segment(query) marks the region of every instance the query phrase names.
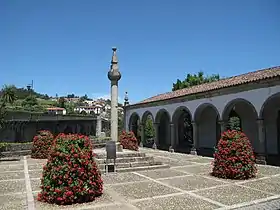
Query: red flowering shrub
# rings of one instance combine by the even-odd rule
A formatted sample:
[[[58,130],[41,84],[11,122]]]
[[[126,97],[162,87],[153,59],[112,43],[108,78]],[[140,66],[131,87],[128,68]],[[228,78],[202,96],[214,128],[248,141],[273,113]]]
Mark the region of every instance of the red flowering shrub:
[[[120,139],[120,143],[123,147],[125,149],[133,150],[138,151],[138,141],[133,132],[131,130],[130,132],[122,131],[122,132],[119,138]]]
[[[94,159],[94,155],[91,142],[88,137],[82,135],[72,134],[64,135],[66,134],[59,134],[54,141],[52,146],[50,155],[46,165],[44,167],[41,182],[41,191],[38,195],[38,200],[43,202],[54,203],[61,205],[66,205],[75,203],[79,203],[93,201],[96,197],[101,195],[103,191],[103,183],[101,176]]]
[[[50,150],[51,145],[54,139],[54,138],[53,134],[49,131],[45,130],[42,130],[38,132],[38,135],[34,136],[33,141],[31,152],[31,158],[40,159],[44,159],[48,158],[48,157]]]
[[[222,134],[222,136],[219,142],[214,155],[213,168],[212,175],[220,178],[237,179],[246,179],[251,178],[256,176],[257,170],[255,164],[255,158],[253,150],[250,142],[246,135],[243,132],[234,130],[228,130]]]

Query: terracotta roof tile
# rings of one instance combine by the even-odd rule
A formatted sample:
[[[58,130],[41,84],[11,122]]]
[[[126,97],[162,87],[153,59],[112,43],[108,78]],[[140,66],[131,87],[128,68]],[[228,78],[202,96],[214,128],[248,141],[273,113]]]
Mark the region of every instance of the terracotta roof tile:
[[[258,81],[275,77],[280,76],[280,66],[275,67],[269,68],[247,73],[241,75],[235,76],[228,78],[222,79],[218,81],[199,85],[174,91],[161,94],[152,97],[144,100],[138,103],[132,105],[140,104],[144,104],[152,102],[166,100],[183,96],[206,92],[218,89],[226,88],[228,87],[235,86],[256,81]]]

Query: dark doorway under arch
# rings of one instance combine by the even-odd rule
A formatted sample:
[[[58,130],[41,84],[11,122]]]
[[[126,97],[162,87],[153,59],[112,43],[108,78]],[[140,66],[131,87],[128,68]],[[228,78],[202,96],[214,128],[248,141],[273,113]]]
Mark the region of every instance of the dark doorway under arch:
[[[173,118],[175,129],[176,140],[177,144],[175,150],[178,152],[189,153],[193,145],[193,130],[191,118],[191,115],[189,111],[183,108],[182,109],[178,109],[174,114],[174,118]]]
[[[226,106],[222,116],[223,121],[226,123],[226,128],[229,128],[229,121],[230,117],[236,117],[239,119],[241,131],[245,133],[245,134],[249,139],[255,153],[258,153],[259,149],[258,127],[257,121],[258,117],[256,110],[252,103],[244,99],[240,98],[230,101]]]
[[[140,117],[137,115],[139,114],[135,114],[135,113],[131,115],[129,125],[129,131],[132,131],[137,139],[138,141],[139,143],[141,139],[139,128],[140,122]]]
[[[165,111],[159,111],[158,115],[157,113],[156,121],[158,124],[158,128],[157,126],[158,132],[158,143],[157,147],[162,150],[168,150],[170,145],[170,118],[169,114]]]

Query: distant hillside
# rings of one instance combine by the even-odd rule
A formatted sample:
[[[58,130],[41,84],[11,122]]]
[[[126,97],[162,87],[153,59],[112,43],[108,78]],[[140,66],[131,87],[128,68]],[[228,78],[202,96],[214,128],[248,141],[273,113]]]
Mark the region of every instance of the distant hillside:
[[[50,97],[46,94],[42,94],[37,92],[33,90],[29,90],[25,88],[19,88],[15,86],[12,86],[15,92],[15,94],[17,97],[17,99],[24,99],[31,94],[37,98],[44,99],[49,99]],[[0,91],[0,96],[1,94],[1,89]]]

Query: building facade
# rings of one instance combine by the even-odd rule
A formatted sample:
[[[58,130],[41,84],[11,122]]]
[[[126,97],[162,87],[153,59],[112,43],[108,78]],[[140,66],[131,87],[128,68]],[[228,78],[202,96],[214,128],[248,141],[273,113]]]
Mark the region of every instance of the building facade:
[[[256,154],[263,157],[276,156],[280,155],[280,66],[267,69],[261,70],[217,81],[154,96],[136,104],[128,105],[125,109],[125,124],[126,130],[131,130],[135,132],[138,128],[144,127],[148,115],[153,119],[155,131],[155,142],[158,148],[166,150],[171,147],[176,151],[189,152],[191,148],[195,149],[200,155],[212,155],[222,132],[227,129],[229,118],[233,116],[238,117],[240,121],[240,126],[242,130],[249,138]],[[145,136],[144,129],[141,129],[141,140],[145,143]]]

